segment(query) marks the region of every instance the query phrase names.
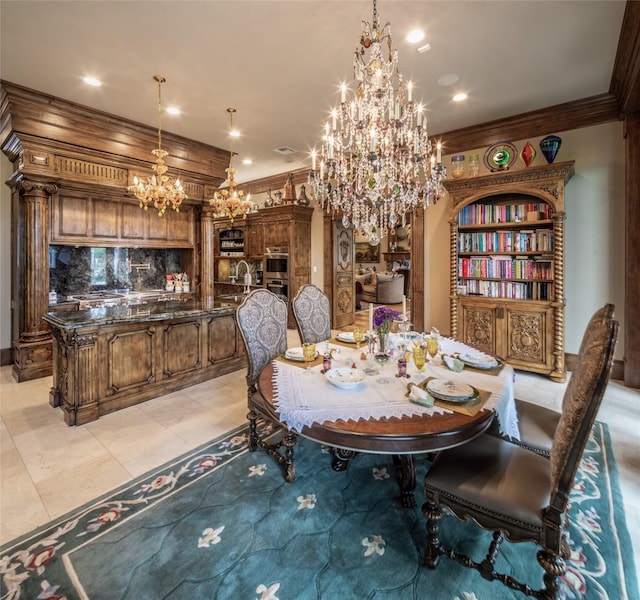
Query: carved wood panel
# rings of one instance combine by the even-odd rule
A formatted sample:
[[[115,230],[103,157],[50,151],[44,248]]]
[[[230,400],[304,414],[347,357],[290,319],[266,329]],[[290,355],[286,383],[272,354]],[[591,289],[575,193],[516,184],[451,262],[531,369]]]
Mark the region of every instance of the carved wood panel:
[[[208,319],[207,344],[207,361],[209,365],[230,358],[235,355],[238,350],[238,343],[235,319],[231,315],[223,317]]]
[[[490,353],[495,353],[497,349],[496,330],[496,308],[491,306],[483,307],[466,306],[463,304],[461,309],[462,323],[462,339],[465,343]]]
[[[135,386],[140,386],[156,381],[156,366],[154,360],[154,345],[156,333],[155,326],[137,330],[111,334],[107,340],[107,394],[114,394]]]
[[[171,324],[166,327],[163,332],[163,352],[164,366],[163,373],[166,378],[198,369],[202,366],[201,351],[201,321],[194,320],[187,322]]]

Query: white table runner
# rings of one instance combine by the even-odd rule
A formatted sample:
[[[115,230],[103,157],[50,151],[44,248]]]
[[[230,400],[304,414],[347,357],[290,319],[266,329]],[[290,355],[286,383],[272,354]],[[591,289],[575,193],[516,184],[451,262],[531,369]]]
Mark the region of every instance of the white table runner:
[[[378,375],[368,376],[360,387],[349,390],[340,389],[330,383],[321,372],[322,366],[313,367],[308,375],[303,368],[278,361],[274,361],[274,402],[282,420],[289,428],[299,431],[305,426],[323,422],[350,421],[421,415],[446,414],[454,411],[437,406],[426,407],[412,403],[406,396],[408,382],[419,383],[429,377],[437,377],[466,383],[478,389],[490,392],[490,396],[482,410],[496,410],[500,432],[518,440],[519,434],[513,388],[514,373],[512,367],[505,364],[498,375],[491,375],[466,369],[459,373],[447,369],[438,356],[435,362],[429,362],[421,374],[412,363],[408,365],[407,373],[411,378],[396,378],[397,354],[385,365],[384,373],[390,383],[382,384],[377,381]],[[330,344],[340,352],[333,359],[333,367],[349,365],[354,361],[358,368],[364,369],[368,364],[360,359],[360,351]],[[455,340],[441,338],[441,350],[445,353],[472,351],[469,347]],[[319,351],[325,351],[324,345],[319,345]]]

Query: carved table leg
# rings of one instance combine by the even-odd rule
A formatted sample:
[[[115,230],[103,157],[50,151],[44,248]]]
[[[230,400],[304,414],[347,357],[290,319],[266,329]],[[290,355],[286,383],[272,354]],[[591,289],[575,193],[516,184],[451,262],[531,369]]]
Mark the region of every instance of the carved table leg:
[[[357,453],[354,451],[337,448],[332,448],[333,455],[332,466],[332,470],[339,472],[346,470],[348,466],[349,462]]]
[[[416,502],[414,492],[416,485],[416,470],[413,455],[409,454],[393,455],[393,460],[396,470],[396,475],[401,491],[401,500],[403,507],[412,508],[416,506]]]

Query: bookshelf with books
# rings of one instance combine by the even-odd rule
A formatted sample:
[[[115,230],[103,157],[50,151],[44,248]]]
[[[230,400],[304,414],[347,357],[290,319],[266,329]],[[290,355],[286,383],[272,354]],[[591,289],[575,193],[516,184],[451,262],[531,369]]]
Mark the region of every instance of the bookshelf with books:
[[[573,174],[573,161],[511,171],[503,171],[477,177],[444,181],[451,200],[450,225],[451,274],[450,281],[451,335],[471,345],[500,356],[516,368],[544,374],[557,381],[566,380],[564,352],[564,186]]]

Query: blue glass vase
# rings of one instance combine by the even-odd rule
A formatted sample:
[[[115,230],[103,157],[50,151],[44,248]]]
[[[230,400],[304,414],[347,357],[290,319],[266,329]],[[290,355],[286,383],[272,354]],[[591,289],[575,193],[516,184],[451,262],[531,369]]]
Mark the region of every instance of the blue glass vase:
[[[562,143],[562,139],[558,136],[554,135],[549,135],[541,140],[539,144],[542,152],[549,165],[550,164],[553,163]]]

